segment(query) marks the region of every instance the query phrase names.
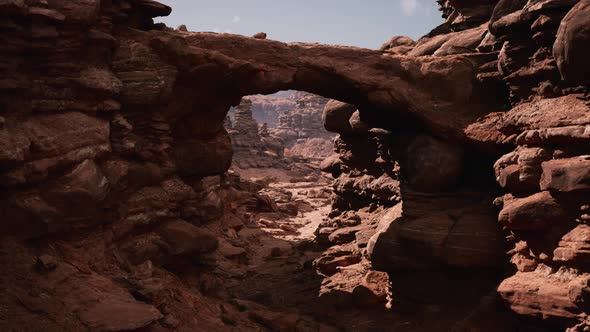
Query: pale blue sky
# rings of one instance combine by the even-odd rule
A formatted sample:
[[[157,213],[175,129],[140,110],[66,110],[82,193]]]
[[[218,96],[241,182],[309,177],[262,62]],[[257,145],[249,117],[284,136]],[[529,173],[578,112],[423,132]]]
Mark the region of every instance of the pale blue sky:
[[[269,39],[291,42],[297,41],[347,45],[377,49],[393,35],[404,35],[417,39],[442,22],[435,0],[253,0],[158,0],[174,8],[172,13],[169,17],[157,19],[172,27],[184,24],[192,31],[206,31],[227,32],[251,36],[258,32],[266,32]]]

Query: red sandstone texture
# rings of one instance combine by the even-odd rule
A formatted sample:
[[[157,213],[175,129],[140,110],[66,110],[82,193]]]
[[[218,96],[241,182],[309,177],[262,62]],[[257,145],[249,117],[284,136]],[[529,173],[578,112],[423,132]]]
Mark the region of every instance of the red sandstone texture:
[[[517,0],[439,1],[446,22],[418,41],[396,36],[380,50],[274,41],[226,34],[194,33],[153,23],[152,17],[169,15],[171,8],[150,0],[0,0],[0,171],[2,231],[0,239],[0,329],[8,331],[230,331],[234,330],[271,331],[391,330],[422,331],[584,331],[588,329],[590,215],[590,104],[587,60],[590,56],[590,2],[586,0]],[[271,176],[248,180],[230,171],[235,143],[223,124],[230,106],[239,106],[242,96],[294,89],[336,99],[324,106],[323,126],[338,135],[334,142],[335,153],[320,166],[334,178],[330,214],[322,217],[312,213],[325,209],[325,178],[304,164],[277,186]],[[312,241],[299,223],[306,218],[319,221]],[[254,133],[269,153],[274,145],[264,133]]]

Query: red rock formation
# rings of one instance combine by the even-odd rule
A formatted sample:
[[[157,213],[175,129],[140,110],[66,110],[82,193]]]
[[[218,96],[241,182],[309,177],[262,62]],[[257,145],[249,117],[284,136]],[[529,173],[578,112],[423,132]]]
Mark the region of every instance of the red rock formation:
[[[284,155],[285,143],[278,137],[269,135],[268,130],[262,132],[259,128],[258,123],[254,120],[252,112],[252,102],[245,97],[237,107],[234,113],[234,119],[232,125],[229,129],[233,147],[235,153],[233,159],[234,164],[243,169],[252,168],[278,168],[285,167],[286,161],[281,159]]]
[[[279,122],[279,116],[284,112],[288,111],[296,106],[296,91],[289,94],[286,92],[272,95],[263,95],[247,96],[252,102],[253,117],[259,123],[266,123],[271,127],[277,127]]]
[[[242,96],[291,89],[307,91],[356,105],[330,104],[324,116],[325,127],[340,134],[335,146],[338,153],[321,166],[338,178],[334,184],[334,211],[317,232],[320,240],[341,246],[327,252],[314,263],[326,276],[320,292],[337,303],[380,304],[390,301],[387,275],[371,271],[374,266],[388,271],[403,267],[437,269],[466,268],[459,281],[477,280],[472,287],[452,295],[456,304],[470,296],[476,300],[440,328],[455,327],[459,319],[465,328],[497,326],[477,318],[496,308],[481,298],[490,291],[498,272],[471,279],[473,269],[498,266],[500,224],[509,238],[511,260],[518,272],[503,280],[496,292],[516,314],[543,318],[542,328],[574,326],[570,331],[587,330],[589,268],[587,262],[589,105],[587,71],[588,1],[539,0],[449,1],[441,6],[448,22],[415,43],[395,39],[383,51],[310,44],[286,44],[265,39],[174,30],[153,23],[152,17],[170,14],[170,8],[151,0],[25,1],[0,1],[0,24],[3,28],[0,50],[0,213],[3,217],[1,260],[3,330],[110,330],[165,329],[219,331],[233,325],[243,329],[294,329],[307,320],[255,306],[228,306],[223,287],[243,253],[232,243],[248,222],[246,215],[257,209],[281,209],[226,172],[232,161],[231,139],[222,124],[230,107],[238,104]],[[503,207],[497,216],[490,201],[496,189],[487,179],[495,172],[505,196],[495,202]],[[396,292],[402,298],[408,294],[398,287]]]
[[[328,101],[326,98],[310,94],[304,94],[296,100],[297,106],[283,113],[279,117],[279,124],[277,128],[272,130],[273,135],[281,138],[284,142],[287,149],[287,155],[309,158],[324,158],[332,154],[333,150],[332,143],[334,135],[323,128],[322,121],[322,115],[324,107]]]
[[[486,158],[498,158],[497,149],[515,150],[499,158],[494,167],[497,181],[508,194],[495,202],[503,206],[497,217],[513,247],[511,261],[520,272],[501,283],[497,291],[505,303],[521,315],[543,317],[545,327],[573,325],[581,321],[572,331],[582,330],[585,326],[588,269],[580,261],[585,254],[584,226],[587,221],[587,153],[589,109],[583,70],[578,71],[586,56],[586,2],[570,1],[507,1],[475,2],[446,1],[441,7],[447,18],[447,34],[442,27],[403,52],[411,56],[449,57],[448,54],[464,54],[456,57],[471,58],[475,55],[492,57],[479,64],[473,77],[480,85],[471,92],[475,96],[478,89],[484,87],[488,96],[496,96],[496,101],[474,97],[471,102],[485,101],[488,106],[495,105],[497,110],[470,122],[462,131],[473,146],[450,144],[438,141],[446,132],[430,125],[406,128],[387,122],[377,125],[371,112],[360,106],[360,118],[354,116],[354,106],[332,105],[326,108],[324,118],[325,127],[340,134],[336,145],[339,155],[333,156],[322,165],[324,170],[337,176],[333,215],[372,204],[388,206],[386,202],[366,195],[371,193],[373,181],[382,174],[393,173],[399,180],[396,194],[389,194],[404,202],[390,209],[399,213],[384,216],[368,246],[368,253],[375,267],[386,270],[429,268],[459,264],[472,269],[483,265],[498,266],[501,235],[492,223],[494,212],[490,207],[491,197],[482,193],[474,195],[473,191],[495,191],[486,179]],[[476,203],[458,199],[467,187],[471,197],[487,196]],[[477,211],[477,217],[469,218],[469,228],[460,231],[461,219],[469,215],[468,211]],[[385,128],[385,139],[371,135],[372,127]],[[329,224],[329,228],[318,233],[328,238],[339,228]],[[430,198],[414,191],[442,192]],[[453,240],[455,231],[471,236]],[[420,138],[424,131],[439,138]],[[376,140],[369,150],[365,142]],[[459,246],[462,250],[452,251],[449,247]],[[461,254],[456,261],[452,256],[455,252]]]

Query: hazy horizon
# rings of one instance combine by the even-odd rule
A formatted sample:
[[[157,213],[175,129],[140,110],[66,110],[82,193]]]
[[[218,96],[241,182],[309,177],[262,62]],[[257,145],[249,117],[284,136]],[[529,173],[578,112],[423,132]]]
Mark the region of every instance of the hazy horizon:
[[[171,15],[157,20],[175,28],[184,23],[190,31],[206,31],[232,33],[250,36],[258,32],[266,32],[269,39],[287,42],[316,42],[324,44],[335,44],[355,46],[376,49],[395,35],[406,35],[416,40],[443,22],[435,0],[375,0],[361,2],[357,0],[325,0],[321,2],[310,0],[291,2],[275,0],[251,0],[246,3],[242,0],[204,0],[196,2],[192,0],[158,0],[174,8]]]

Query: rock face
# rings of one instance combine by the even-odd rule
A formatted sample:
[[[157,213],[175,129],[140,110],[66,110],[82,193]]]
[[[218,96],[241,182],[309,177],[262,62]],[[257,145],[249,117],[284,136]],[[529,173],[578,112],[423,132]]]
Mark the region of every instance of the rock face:
[[[323,128],[321,120],[321,115],[325,105],[329,101],[325,98],[309,94],[307,94],[299,98],[296,102],[297,104],[295,108],[289,111],[282,113],[279,117],[278,129],[286,129],[299,130],[303,132],[316,131],[323,131]]]
[[[274,136],[270,136],[266,127],[259,130],[258,123],[254,120],[252,112],[252,102],[245,97],[235,110],[233,122],[229,128],[233,147],[235,152],[233,160],[236,165],[242,169],[251,168],[262,168],[281,167],[281,157],[283,157],[285,146],[283,141],[279,138]]]
[[[432,197],[413,194],[403,195],[404,202],[393,208],[399,210],[387,216],[380,221],[379,230],[369,241],[367,252],[376,268],[388,270],[430,269],[442,266],[465,268],[496,268],[502,266],[502,250],[503,244],[501,235],[498,231],[493,213],[482,198],[469,194],[462,197],[458,195],[439,195],[433,205]]]
[[[274,128],[278,126],[279,120],[279,115],[292,109],[297,105],[296,100],[299,94],[298,92],[290,91],[286,91],[271,95],[259,95],[247,96],[252,102],[252,110],[253,118],[260,124],[266,123],[269,127]]]
[[[325,158],[333,152],[332,142],[335,135],[325,130],[322,124],[322,113],[328,99],[312,94],[302,94],[296,101],[296,106],[289,110],[280,114],[277,128],[272,130],[272,134],[282,139],[287,149],[286,155],[321,158]]]
[[[512,310],[520,315],[543,318],[537,329],[562,329],[576,325],[570,331],[581,331],[588,326],[586,320],[589,269],[584,263],[587,251],[586,225],[588,221],[588,152],[590,114],[586,68],[587,51],[588,1],[504,1],[439,1],[446,22],[413,44],[403,37],[395,37],[381,49],[390,54],[404,54],[421,59],[445,58],[478,59],[470,75],[476,82],[468,93],[477,98],[475,109],[491,107],[495,109],[467,125],[464,131],[468,144],[460,143],[463,139],[446,131],[443,120],[421,122],[425,127],[407,125],[412,119],[394,117],[388,121],[385,114],[375,115],[373,106],[332,101],[325,108],[323,119],[325,128],[339,134],[335,142],[336,154],[325,160],[321,168],[335,177],[333,207],[330,220],[321,225],[317,232],[319,240],[332,242],[355,230],[358,235],[352,240],[377,269],[391,271],[393,285],[396,273],[428,269],[432,271],[461,267],[468,274],[479,269],[501,269],[504,245],[512,249],[507,252],[518,273],[499,283],[481,284]],[[367,208],[370,216],[355,224],[347,220],[349,212]],[[493,163],[497,183],[505,193],[492,204],[495,188],[490,168]],[[408,117],[413,107],[401,106]],[[368,235],[358,229],[364,226],[371,230]],[[462,289],[455,289],[454,296],[461,297]],[[396,121],[407,124],[395,126]]]
[[[587,68],[586,62],[590,54],[590,47],[588,46],[590,39],[590,1],[580,1],[566,16],[561,22],[553,49],[553,54],[562,75],[563,79],[570,82],[588,85],[590,81],[588,77],[590,73]]]
[[[334,247],[300,266],[314,266],[326,278],[312,289],[329,302],[365,306],[390,304],[420,295],[421,312],[434,312],[454,305],[433,305],[433,276],[443,273],[441,290],[449,288],[454,301],[467,307],[439,329],[513,331],[523,317],[497,316],[496,301],[524,317],[531,330],[588,330],[588,263],[590,102],[586,61],[588,53],[588,1],[517,0],[439,1],[447,22],[416,42],[396,37],[382,50],[282,42],[227,34],[194,33],[153,23],[153,17],[170,14],[171,8],[151,0],[0,1],[0,173],[2,226],[0,252],[2,330],[162,330],[221,331],[233,328],[247,330],[306,330],[306,319],[250,305],[228,305],[225,283],[238,281],[246,273],[238,263],[248,251],[237,248],[261,238],[248,219],[253,211],[292,214],[296,209],[256,193],[258,184],[240,182],[227,171],[233,161],[263,145],[267,160],[276,160],[280,149],[269,128],[258,128],[245,100],[229,134],[223,125],[229,109],[245,96],[294,89],[340,100],[326,105],[322,120],[327,129],[340,135],[334,140],[335,153],[321,167],[335,177],[331,214],[317,229],[317,241]],[[300,122],[294,114],[283,121],[304,131],[320,122],[316,115]],[[516,271],[507,276],[499,267],[504,244]],[[292,245],[274,247],[266,257],[279,257]],[[395,281],[410,271],[408,288]],[[447,272],[461,267],[458,277]],[[251,135],[242,145],[240,135]],[[325,330],[316,323],[310,330]]]

